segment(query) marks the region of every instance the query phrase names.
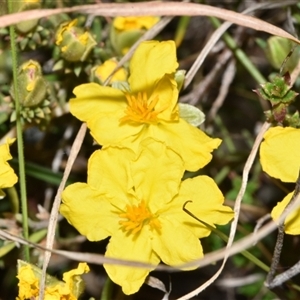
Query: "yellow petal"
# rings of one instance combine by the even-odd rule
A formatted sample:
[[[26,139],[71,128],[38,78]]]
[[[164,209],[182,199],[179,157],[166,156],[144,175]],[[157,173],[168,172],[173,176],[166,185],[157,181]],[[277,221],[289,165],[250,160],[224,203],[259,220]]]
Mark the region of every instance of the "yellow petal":
[[[118,229],[119,225],[115,215],[112,211],[112,206],[105,196],[100,192],[83,183],[76,183],[68,186],[62,193],[62,203],[60,208],[60,212],[68,221],[71,224],[83,235],[87,237],[91,241],[98,241],[106,238]]]
[[[33,297],[37,297],[39,293],[39,281],[36,277],[30,265],[29,264],[19,268],[17,277],[19,280],[18,286],[19,288],[19,292],[18,296],[20,300],[22,300],[29,299]]]
[[[138,148],[140,142],[139,138],[140,136],[140,132],[144,129],[144,124],[132,125],[133,124],[124,123],[120,124],[120,120],[124,115],[124,111],[116,110],[111,113],[101,114],[101,117],[87,122],[89,128],[94,139],[101,145],[107,146],[112,145],[120,145],[127,147],[128,146],[136,152]],[[128,140],[127,146],[125,140]]]
[[[157,104],[155,107],[155,111],[161,111],[157,116],[159,120],[170,121],[177,121],[179,118],[179,110],[177,105],[178,99],[178,91],[176,83],[174,79],[172,79],[170,75],[164,75],[160,81],[155,85],[150,99],[156,97],[159,99]]]
[[[100,150],[94,152],[89,160],[88,167],[88,183],[93,189],[104,192],[106,197],[115,198],[126,206],[126,204],[130,204],[131,198],[127,195],[129,190],[131,190],[133,186],[132,177],[131,179],[130,165],[129,161],[134,157],[134,153],[130,149],[113,147],[108,147],[108,148]]]
[[[148,228],[143,228],[139,234],[138,238],[134,239],[121,231],[117,233],[110,239],[105,256],[126,260],[130,260],[148,263],[152,264],[156,267],[160,260],[152,250],[151,241],[149,238]],[[104,264],[104,267],[112,281],[121,286],[124,293],[128,295],[131,294],[136,293],[144,282],[151,269],[135,268],[132,266],[123,266]]]
[[[165,203],[170,202],[177,193],[184,171],[183,162],[178,154],[166,147],[164,143],[157,142],[152,139],[146,139],[141,145],[141,150],[140,154],[135,161],[133,161],[131,168],[136,194],[139,199],[143,199],[146,201],[153,212],[155,211]]]
[[[284,229],[285,233],[292,235],[299,235],[300,233],[300,208],[298,208],[287,216],[287,217],[284,224],[285,225]],[[291,192],[280,202],[278,202],[276,206],[272,209],[271,216],[275,222],[280,217],[288,203],[289,203],[294,193],[295,192]]]
[[[161,233],[153,236],[153,249],[164,263],[175,266],[181,264],[195,260],[201,258],[203,254],[201,243],[197,237],[188,227],[181,223],[181,220],[177,220],[171,216],[166,216],[158,218],[161,223]]]
[[[181,156],[185,164],[185,169],[191,171],[196,171],[204,166],[209,163],[212,158],[211,152],[215,149],[220,145],[221,141],[220,139],[213,139],[209,137],[203,132],[197,128],[192,126],[182,119],[180,119],[179,122],[170,123],[164,123],[159,126],[152,126],[151,129],[152,129],[151,136],[155,139],[159,141],[164,141],[168,147],[169,147]]]
[[[77,268],[64,273],[63,275],[63,279],[70,287],[72,284],[72,279],[74,276],[81,275],[85,273],[88,273],[90,270],[89,265],[88,267],[87,263],[79,263]],[[71,289],[72,291],[72,288]]]
[[[14,171],[7,162],[8,160],[12,159],[12,157],[9,150],[9,146],[12,142],[13,144],[14,139],[7,139],[6,143],[1,145],[0,146],[0,189],[3,188],[11,187],[16,183],[18,179]]]
[[[176,47],[174,41],[167,41],[163,42],[153,41],[147,41],[140,44],[133,56],[130,62],[130,74],[129,81],[132,93],[147,91],[151,91],[157,82],[166,74],[170,74],[174,73],[178,66],[176,55]]]
[[[262,143],[260,149],[260,160],[264,171],[271,176],[279,179],[285,182],[296,182],[299,175],[300,161],[300,130],[295,128],[287,127],[284,128],[280,127],[269,128],[264,137],[265,140]]]
[[[87,264],[88,263],[79,263],[77,268],[64,273],[63,276],[63,280],[66,284],[64,285],[68,288],[69,292],[70,296],[69,295],[70,299],[71,300],[71,296],[73,296],[75,300],[80,296],[84,289],[84,284],[83,280],[80,275],[87,273],[91,270]]]
[[[134,137],[142,130],[143,126],[135,126],[125,123],[120,124],[120,119],[124,116],[127,105],[127,101],[123,93],[119,90],[108,87],[104,87],[94,83],[89,84],[84,84],[77,87],[73,91],[76,96],[77,97],[70,100],[70,112],[76,117],[82,121],[87,123],[93,137],[101,145],[120,144],[121,141],[128,137]]]
[[[172,216],[172,218],[178,220],[183,224],[199,238],[205,237],[210,234],[211,230],[188,214],[182,210],[183,205],[188,201],[192,201],[186,204],[186,209],[198,218],[203,221],[214,227],[215,224],[222,225],[227,224],[234,216],[233,212],[231,208],[223,205],[224,197],[215,182],[209,176],[198,176],[191,179],[187,179],[183,181],[180,187],[179,194],[174,199],[171,206],[164,211],[164,215]]]

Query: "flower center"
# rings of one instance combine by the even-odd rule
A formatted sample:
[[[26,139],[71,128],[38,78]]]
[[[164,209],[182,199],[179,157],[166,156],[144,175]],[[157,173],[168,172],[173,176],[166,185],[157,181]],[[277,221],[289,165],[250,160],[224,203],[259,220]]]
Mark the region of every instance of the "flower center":
[[[124,230],[130,232],[134,234],[138,232],[142,229],[143,225],[149,224],[152,229],[160,229],[161,227],[160,221],[156,219],[146,206],[145,201],[142,201],[138,206],[132,205],[133,206],[127,205],[126,210],[126,212],[124,213],[119,214],[120,218],[123,218],[128,220],[123,220],[119,221],[119,222]]]
[[[126,98],[128,102],[128,106],[125,111],[125,116],[120,119],[120,122],[125,122],[130,121],[138,123],[157,123],[158,121],[157,115],[165,109],[163,108],[159,110],[155,110],[155,106],[156,106],[159,100],[158,94],[151,100],[148,99],[146,92],[139,92],[136,97],[135,95],[125,94]]]

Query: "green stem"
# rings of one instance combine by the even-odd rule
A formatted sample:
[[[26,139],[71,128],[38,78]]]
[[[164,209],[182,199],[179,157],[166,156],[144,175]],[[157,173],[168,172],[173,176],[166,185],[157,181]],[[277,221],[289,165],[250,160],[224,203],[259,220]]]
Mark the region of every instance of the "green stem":
[[[235,41],[228,33],[224,33],[223,35],[223,39],[228,47],[232,50],[236,57],[239,61],[256,81],[256,82],[261,84],[267,82],[267,81],[247,56],[238,46]],[[221,22],[216,18],[212,17],[210,17],[210,19],[213,25],[217,28],[221,26]]]
[[[176,47],[178,48],[181,44],[186,33],[188,25],[189,25],[191,17],[187,16],[184,16],[180,17],[178,25],[176,30],[174,39],[175,41]]]
[[[108,300],[112,299],[112,295],[113,289],[114,284],[113,283],[109,277],[107,277],[107,278],[104,285],[101,296],[100,300]]]
[[[16,190],[15,186],[12,187],[7,189],[6,191],[9,197],[11,205],[12,213],[15,214],[19,213],[19,199],[18,194]]]
[[[22,124],[20,114],[20,102],[18,85],[17,70],[18,66],[17,51],[16,42],[15,44],[16,36],[15,31],[13,26],[9,27],[11,46],[12,63],[13,73],[13,86],[15,98],[16,121],[17,137],[18,156],[19,162],[19,179],[21,200],[23,227],[23,234],[25,239],[28,240],[29,236],[28,225],[28,215],[26,186],[24,158],[24,148],[22,132]],[[26,244],[24,247],[25,253],[25,258],[28,262],[30,261],[29,248]],[[13,12],[13,0],[8,0],[8,12],[11,13]]]

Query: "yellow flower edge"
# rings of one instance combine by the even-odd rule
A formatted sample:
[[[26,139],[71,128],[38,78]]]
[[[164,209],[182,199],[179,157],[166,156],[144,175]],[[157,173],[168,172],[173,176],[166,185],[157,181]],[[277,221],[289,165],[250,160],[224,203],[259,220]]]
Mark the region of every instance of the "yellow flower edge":
[[[184,212],[182,208],[186,201],[191,201],[187,208],[195,215],[212,226],[216,224],[226,224],[233,218],[233,212],[229,207],[223,206],[224,197],[212,179],[206,176],[199,176],[181,182],[184,169],[182,161],[176,153],[161,143],[149,139],[143,142],[143,149],[138,157],[134,159],[130,150],[111,147],[97,151],[90,158],[88,168],[88,183],[74,183],[65,189],[62,195],[61,213],[81,234],[86,236],[90,241],[97,241],[110,237],[105,256],[126,260],[131,260],[149,263],[155,266],[161,261],[169,265],[175,266],[201,258],[203,253],[199,239],[210,234],[210,230]],[[121,286],[125,294],[132,294],[138,291],[147,276],[152,269],[145,269],[105,264],[105,269],[112,280]],[[81,205],[84,200],[85,206]]]
[[[211,153],[222,142],[218,139],[212,139],[199,129],[194,127],[179,117],[178,100],[178,90],[174,75],[178,64],[176,58],[176,47],[173,41],[160,42],[154,41],[142,42],[130,61],[130,75],[129,79],[130,91],[126,93],[110,87],[104,87],[95,83],[84,84],[77,87],[73,91],[77,98],[70,99],[70,111],[76,117],[87,124],[94,139],[102,146],[120,145],[129,147],[138,153],[141,141],[149,137],[164,143],[180,155],[184,161],[186,170],[196,171],[206,165],[212,158]]]
[[[297,129],[289,127],[285,127],[285,128],[277,126],[269,129],[264,136],[264,140],[261,145],[260,150],[260,159],[262,167],[265,172],[271,176],[279,179],[284,182],[296,182],[299,175],[300,161],[300,129]]]
[[[17,176],[14,171],[10,166],[7,161],[11,159],[12,159],[12,157],[10,153],[9,146],[16,140],[14,139],[7,139],[5,143],[1,145],[0,146],[0,189],[5,188],[11,187],[15,185],[18,180]]]
[[[77,268],[73,270],[64,273],[63,278],[64,282],[53,279],[47,274],[48,278],[44,296],[44,300],[77,300],[79,295],[82,291],[77,290],[78,277],[83,274],[89,272],[90,269],[86,263],[79,263]],[[21,265],[18,269],[18,273],[17,277],[19,281],[18,285],[19,289],[17,300],[24,300],[33,298],[37,298],[39,294],[40,276],[41,271],[37,267],[25,262],[21,262],[20,265]]]
[[[63,35],[66,31],[70,31],[71,28],[75,27],[78,21],[77,19],[73,19],[75,20],[67,21],[61,24],[57,32],[56,33],[56,45],[60,45],[63,40]]]
[[[287,216],[287,217],[284,224],[284,229],[285,233],[292,235],[299,235],[300,233],[300,208],[298,208]],[[279,201],[272,211],[271,214],[272,219],[276,222],[279,218],[290,201],[294,193],[295,192],[290,192],[280,203]]]
[[[114,18],[113,23],[113,25],[117,30],[122,31],[127,31],[145,29],[149,29],[155,25],[159,20],[159,18],[158,17],[148,16],[131,16],[129,17],[118,17]]]

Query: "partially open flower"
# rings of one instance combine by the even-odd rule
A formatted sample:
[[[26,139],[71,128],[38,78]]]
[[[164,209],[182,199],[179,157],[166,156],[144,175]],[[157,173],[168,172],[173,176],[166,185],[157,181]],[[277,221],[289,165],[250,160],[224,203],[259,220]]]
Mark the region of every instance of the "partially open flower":
[[[91,51],[95,46],[96,42],[90,33],[86,31],[82,28],[76,26],[77,22],[77,19],[62,23],[57,31],[56,36],[56,45],[58,45],[61,51],[61,56],[68,61],[74,62],[83,61],[87,58]]]
[[[113,72],[117,65],[117,60],[113,58],[112,58],[108,60],[107,60],[102,64],[92,69],[92,77],[96,79],[101,84],[103,84],[110,74]],[[126,81],[128,76],[128,73],[125,68],[122,67],[117,70],[112,76],[109,82],[110,83],[112,83],[118,81]]]
[[[159,17],[149,16],[137,16],[139,17],[132,16],[127,17],[116,17],[113,22],[111,29],[110,39],[112,44],[114,48],[118,54],[125,54],[134,43],[148,30],[152,27],[159,21]]]
[[[44,300],[77,300],[82,293],[84,289],[84,283],[80,276],[83,274],[89,272],[89,266],[85,263],[79,263],[78,268],[70,271],[63,274],[63,281],[59,281],[54,277],[47,275],[46,280],[46,286],[44,296]],[[41,271],[39,268],[24,261],[18,260],[18,273],[17,277],[19,280],[18,287],[19,285],[19,293],[17,299],[18,300],[37,299],[39,295],[39,287],[40,283]]]

